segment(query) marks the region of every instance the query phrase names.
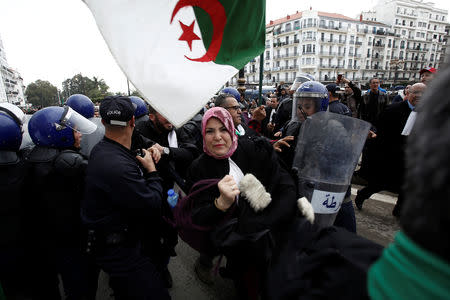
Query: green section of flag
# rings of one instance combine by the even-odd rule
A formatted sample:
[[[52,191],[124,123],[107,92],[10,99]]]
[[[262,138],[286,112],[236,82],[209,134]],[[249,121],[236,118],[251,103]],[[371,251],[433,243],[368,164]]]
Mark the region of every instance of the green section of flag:
[[[220,0],[219,2],[224,6],[227,17],[221,48],[214,62],[218,64],[230,65],[240,70],[248,62],[263,52],[265,47],[265,9],[266,5],[265,0]],[[211,42],[213,31],[212,21],[207,13],[202,9],[198,7],[194,7],[194,11],[198,24],[200,28],[205,49],[208,49]]]

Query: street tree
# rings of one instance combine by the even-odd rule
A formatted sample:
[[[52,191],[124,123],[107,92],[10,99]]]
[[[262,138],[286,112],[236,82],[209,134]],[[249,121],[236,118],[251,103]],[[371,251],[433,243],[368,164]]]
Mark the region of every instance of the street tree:
[[[111,95],[109,91],[109,87],[103,79],[100,79],[94,76],[93,79],[84,76],[80,73],[81,74],[77,74],[71,78],[65,80],[62,84],[63,89],[62,94],[63,98],[66,99],[70,96],[74,94],[81,94],[85,95],[90,98],[94,102],[100,101],[106,96]]]
[[[56,87],[47,81],[40,80],[36,80],[35,82],[29,84],[26,89],[25,94],[29,103],[36,107],[45,107],[55,105],[59,105],[58,98],[58,91]]]

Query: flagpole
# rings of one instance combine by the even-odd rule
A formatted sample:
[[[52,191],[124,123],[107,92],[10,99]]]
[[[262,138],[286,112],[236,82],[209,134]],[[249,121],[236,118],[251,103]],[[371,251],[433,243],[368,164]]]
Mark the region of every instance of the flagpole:
[[[259,83],[259,105],[262,105],[262,89],[263,71],[264,55],[264,51],[260,56],[260,66]]]
[[[132,95],[130,93],[129,81],[127,78],[127,84],[128,92],[128,96]]]

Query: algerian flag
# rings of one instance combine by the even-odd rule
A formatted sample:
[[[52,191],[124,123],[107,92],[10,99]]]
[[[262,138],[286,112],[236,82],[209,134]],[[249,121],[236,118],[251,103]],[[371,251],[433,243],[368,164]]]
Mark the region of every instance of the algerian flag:
[[[249,61],[264,51],[265,37],[265,0],[82,0],[88,5],[109,48],[119,65],[132,83],[150,104],[176,126],[180,126],[198,112],[222,85]]]

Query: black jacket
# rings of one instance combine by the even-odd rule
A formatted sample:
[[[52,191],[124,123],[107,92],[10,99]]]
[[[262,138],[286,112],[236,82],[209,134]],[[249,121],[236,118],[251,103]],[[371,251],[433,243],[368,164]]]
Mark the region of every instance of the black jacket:
[[[83,222],[89,227],[100,231],[111,232],[119,231],[127,227],[140,231],[138,227],[146,221],[151,220],[159,222],[161,217],[162,189],[162,181],[156,172],[146,173],[139,165],[134,153],[120,144],[105,137],[102,141],[97,144],[91,152],[90,161],[86,174],[86,183],[84,197],[82,204],[82,214]]]
[[[279,103],[277,112],[275,120],[275,126],[274,133],[275,133],[280,130],[283,126],[285,126],[290,119],[291,119],[292,111],[293,100],[291,99],[287,99],[281,103]]]
[[[329,110],[330,112],[348,116],[352,116],[352,113],[348,107],[344,104],[337,100],[338,101],[333,101],[329,103]]]
[[[405,165],[405,148],[407,137],[402,135],[401,134],[408,118],[411,112],[407,100],[389,105],[380,117],[377,135],[375,140],[376,150],[376,169],[373,173],[373,179],[378,182],[382,181],[390,186],[395,190],[399,189],[403,180]]]
[[[35,233],[39,238],[42,243],[47,243],[49,247],[55,243],[60,245],[73,246],[79,245],[79,239],[81,232],[80,205],[83,193],[83,188],[85,172],[88,160],[75,149],[70,149],[60,150],[60,149],[36,146],[29,154],[26,158],[28,167],[27,180],[27,197],[28,208],[32,215],[27,220]]]
[[[180,134],[178,130],[176,131],[177,137],[178,147],[169,147],[168,138],[169,132],[159,132],[152,121],[148,120],[147,122],[143,122],[137,125],[135,130],[143,136],[164,147],[168,147],[170,149],[170,153],[168,157],[163,155],[157,167],[160,172],[164,172],[167,168],[168,161],[174,162],[175,169],[180,176],[184,177],[187,169],[192,161],[199,155],[199,151],[195,145],[195,141],[189,139],[189,136],[185,134]],[[173,176],[169,174],[161,173],[161,175],[165,181],[170,179],[173,180]],[[187,141],[181,138],[188,138]]]
[[[388,95],[381,91],[378,91],[377,97],[371,99],[371,93],[369,91],[362,96],[362,101],[359,106],[358,111],[358,118],[359,118],[372,124],[372,130],[376,131],[378,126],[378,122],[381,114],[389,103],[388,102]]]
[[[25,177],[27,173],[27,166],[19,153],[11,151],[0,151],[0,194],[2,199],[0,202],[0,249],[19,246],[24,239],[24,222],[26,208],[24,196],[25,186]]]

